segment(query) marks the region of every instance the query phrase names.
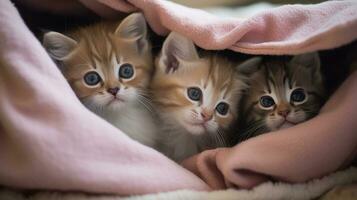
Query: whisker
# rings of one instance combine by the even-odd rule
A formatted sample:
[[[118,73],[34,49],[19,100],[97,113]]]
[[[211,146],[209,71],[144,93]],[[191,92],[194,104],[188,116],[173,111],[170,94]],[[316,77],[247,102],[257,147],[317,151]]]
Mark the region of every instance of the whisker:
[[[242,131],[238,138],[240,142],[248,139],[255,136],[260,134],[265,131],[266,131],[266,128],[263,121],[261,120],[257,120],[259,121],[254,121],[251,123],[249,123],[247,127]]]
[[[142,100],[140,98],[136,99],[138,100],[138,102],[142,104],[149,112],[153,113],[153,108],[152,110],[151,106],[147,105],[147,103],[146,103]]]
[[[225,138],[223,134],[224,134],[222,130],[219,128],[217,130],[218,135],[217,133],[217,135],[220,140],[221,146],[223,147],[227,146],[227,144]]]
[[[142,94],[143,93],[138,93],[138,99],[137,97],[138,102],[142,104],[145,108],[146,107],[147,110],[152,113],[156,113],[154,111],[153,105],[152,107],[151,100],[147,97]]]

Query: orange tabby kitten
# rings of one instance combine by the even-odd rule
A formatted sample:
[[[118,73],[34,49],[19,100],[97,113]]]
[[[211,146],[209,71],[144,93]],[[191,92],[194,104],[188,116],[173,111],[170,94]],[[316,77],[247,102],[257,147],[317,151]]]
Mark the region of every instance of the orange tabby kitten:
[[[237,104],[245,85],[237,68],[237,64],[231,62],[219,56],[210,54],[199,56],[192,41],[176,33],[171,33],[164,42],[161,53],[156,60],[156,71],[151,86],[154,104],[162,121],[163,143],[162,151],[167,155],[177,161],[179,161],[187,157],[206,149],[225,146],[226,132],[233,122],[237,117]]]
[[[43,44],[52,58],[58,61],[64,75],[79,98],[85,106],[117,127],[134,139],[142,143],[152,147],[156,146],[157,136],[157,128],[150,107],[150,103],[147,97],[147,89],[153,70],[153,61],[151,53],[151,46],[147,38],[147,29],[144,17],[140,14],[133,14],[125,18],[118,26],[118,23],[99,23],[92,26],[81,28],[68,34],[68,36],[55,32],[50,32],[45,35]]]

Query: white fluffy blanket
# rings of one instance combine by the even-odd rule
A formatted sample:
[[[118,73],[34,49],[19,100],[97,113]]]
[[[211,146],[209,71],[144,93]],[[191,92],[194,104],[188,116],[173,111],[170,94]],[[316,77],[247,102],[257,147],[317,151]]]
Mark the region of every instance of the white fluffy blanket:
[[[317,198],[331,189],[337,186],[354,183],[357,183],[357,167],[352,167],[348,169],[331,174],[320,179],[316,179],[308,182],[299,184],[277,183],[268,182],[256,187],[251,190],[235,190],[231,189],[222,191],[206,192],[199,192],[187,190],[182,190],[171,192],[146,195],[140,196],[124,197],[104,195],[93,195],[78,193],[43,192],[38,192],[26,195],[20,192],[17,192],[13,190],[4,189],[0,191],[0,199],[3,200],[202,200],[200,199],[209,200],[238,200],[242,199],[247,200],[270,199],[278,200],[295,199],[304,200]]]

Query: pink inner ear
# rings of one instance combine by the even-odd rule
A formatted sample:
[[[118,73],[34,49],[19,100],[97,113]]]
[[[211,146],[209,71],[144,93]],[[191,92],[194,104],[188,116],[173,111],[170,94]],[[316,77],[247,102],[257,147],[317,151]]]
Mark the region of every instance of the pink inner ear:
[[[146,49],[145,46],[146,48],[146,44],[147,42],[145,37],[141,37],[136,41],[137,45],[137,49],[140,54],[144,53]]]
[[[173,73],[177,70],[179,66],[179,62],[175,56],[171,55],[167,55],[167,57],[164,63],[166,67],[165,73],[169,74],[170,72]]]

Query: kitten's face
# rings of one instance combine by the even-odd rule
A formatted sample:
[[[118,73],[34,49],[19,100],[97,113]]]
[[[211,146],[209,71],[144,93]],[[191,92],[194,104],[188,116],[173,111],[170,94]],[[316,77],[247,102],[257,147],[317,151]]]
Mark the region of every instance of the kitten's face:
[[[146,25],[142,16],[138,14],[133,14],[123,20],[119,26],[101,24],[91,27],[84,28],[74,33],[72,39],[62,35],[62,40],[59,39],[58,33],[49,32],[45,38],[45,47],[47,41],[48,48],[51,56],[51,46],[54,50],[56,45],[60,45],[64,48],[72,42],[72,47],[57,60],[61,61],[63,73],[72,87],[76,94],[86,106],[92,110],[99,112],[106,109],[110,110],[119,109],[129,103],[140,100],[143,96],[149,82],[153,68],[149,44],[146,38]],[[52,51],[53,57],[58,56],[59,53]]]
[[[250,87],[245,104],[245,111],[249,113],[248,121],[259,122],[255,128],[264,125],[269,131],[278,130],[283,128],[287,128],[305,121],[317,114],[321,106],[323,93],[322,81],[319,66],[319,59],[317,54],[305,54],[293,58],[289,63],[283,62],[267,62],[259,66],[259,70],[251,75],[250,80]]]
[[[192,135],[215,134],[223,129],[227,129],[236,117],[236,104],[240,97],[240,92],[243,88],[244,84],[241,80],[233,65],[227,61],[215,56],[208,56],[204,58],[199,58],[192,42],[173,32],[165,41],[161,55],[157,60],[156,64],[157,68],[151,87],[154,96],[154,100],[161,116],[166,123],[177,128],[182,128]]]

